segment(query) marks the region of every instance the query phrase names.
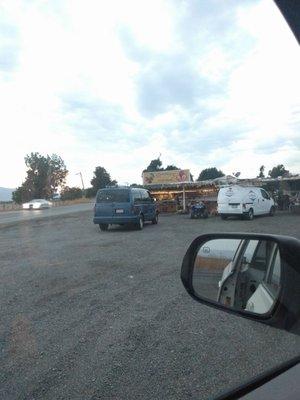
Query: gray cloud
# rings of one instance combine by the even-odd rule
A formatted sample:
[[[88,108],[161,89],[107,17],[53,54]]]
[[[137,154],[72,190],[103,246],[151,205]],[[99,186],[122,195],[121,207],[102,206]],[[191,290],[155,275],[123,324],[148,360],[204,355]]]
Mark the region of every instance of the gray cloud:
[[[63,113],[66,123],[76,131],[77,136],[92,141],[100,141],[104,143],[117,145],[123,143],[124,127],[133,129],[128,136],[128,143],[135,145],[142,143],[142,138],[135,134],[136,127],[133,122],[126,117],[121,106],[97,99],[93,99],[88,95],[81,93],[69,93],[61,98],[63,106]]]
[[[179,10],[179,16],[177,24],[177,31],[188,47],[196,47],[200,45],[199,40],[203,44],[210,42],[214,42],[217,44],[226,40],[226,35],[236,34],[235,18],[237,9],[241,4],[234,0],[228,0],[224,1],[216,0],[205,1],[193,0],[180,0],[182,1],[172,0],[174,7]],[[259,0],[244,0],[242,6],[252,5],[259,2]],[[231,41],[229,50],[235,45]],[[241,31],[237,33],[241,36]]]
[[[179,53],[172,49],[165,53],[159,53],[141,46],[128,27],[124,26],[119,27],[119,37],[126,55],[131,59],[140,64],[141,70],[136,79],[137,97],[137,106],[142,115],[149,118],[166,111],[174,105],[179,105],[188,110],[196,110],[197,99],[204,100],[217,93],[224,94],[230,69],[222,71],[222,83],[212,84],[205,76],[201,76],[198,63],[206,52],[218,47],[223,48],[229,59],[241,59],[246,54],[253,44],[253,40],[245,33],[236,30],[236,16],[237,4],[235,0],[229,0],[225,3],[218,0],[214,0],[207,2],[201,2],[197,0],[181,1],[173,0],[174,7],[177,11],[177,16],[175,20],[176,35],[174,47],[178,44],[181,49]]]
[[[271,154],[278,151],[281,148],[289,142],[284,138],[277,138],[279,139],[271,140],[271,139],[265,144],[259,144],[255,146],[255,152],[258,154]]]
[[[174,105],[178,105],[188,109],[194,109],[198,97],[207,96],[214,93],[216,89],[206,80],[199,75],[191,63],[185,59],[184,55],[164,57],[154,62],[143,72],[139,76],[137,80],[137,90],[138,106],[140,111],[144,116],[151,117],[164,112]]]

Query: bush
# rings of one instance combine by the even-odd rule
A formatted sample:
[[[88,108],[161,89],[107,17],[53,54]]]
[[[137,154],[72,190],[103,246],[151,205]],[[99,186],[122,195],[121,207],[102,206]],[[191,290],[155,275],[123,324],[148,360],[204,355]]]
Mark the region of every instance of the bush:
[[[80,198],[84,197],[83,196],[83,192],[80,188],[76,187],[65,187],[61,193],[61,200],[72,200]]]
[[[85,191],[85,196],[88,198],[92,198],[96,196],[97,190],[92,187],[88,188]]]

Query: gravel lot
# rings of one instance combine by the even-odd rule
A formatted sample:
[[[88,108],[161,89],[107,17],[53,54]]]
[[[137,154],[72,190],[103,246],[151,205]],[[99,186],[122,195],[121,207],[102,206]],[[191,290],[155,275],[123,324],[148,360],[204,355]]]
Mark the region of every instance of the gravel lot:
[[[158,226],[147,225],[142,232],[118,227],[102,233],[91,221],[91,210],[53,218],[29,221],[0,228],[1,273],[0,288],[1,321],[0,330],[1,365],[0,374],[0,399],[16,399],[201,399],[210,398],[226,388],[233,386],[299,353],[300,342],[298,337],[251,321],[228,315],[195,302],[186,293],[180,281],[181,260],[192,239],[199,234],[207,232],[246,231],[286,234],[300,238],[300,216],[284,214],[247,221],[231,220],[223,221],[215,216],[206,220],[191,220],[186,216],[161,216]]]

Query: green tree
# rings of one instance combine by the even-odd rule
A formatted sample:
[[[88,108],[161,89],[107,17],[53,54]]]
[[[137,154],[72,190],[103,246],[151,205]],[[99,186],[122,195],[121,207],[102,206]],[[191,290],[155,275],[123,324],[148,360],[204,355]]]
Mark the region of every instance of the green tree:
[[[160,158],[156,158],[158,159],[153,159],[148,166],[143,172],[152,172],[159,171],[163,170],[162,166],[162,162],[161,162]]]
[[[129,185],[131,186],[130,187],[140,188],[144,188],[144,186],[140,184],[133,183]]]
[[[72,200],[80,198],[84,197],[83,196],[83,192],[81,188],[77,187],[70,187],[66,186],[61,192],[61,200]]]
[[[266,166],[262,165],[259,170],[259,173],[258,178],[265,178],[264,172],[265,168],[265,167]]]
[[[269,176],[272,178],[276,178],[280,176],[284,176],[289,174],[289,171],[285,169],[284,165],[282,164],[280,164],[276,166],[272,168],[273,169],[269,171]]]
[[[68,172],[65,165],[64,161],[56,154],[44,156],[36,152],[25,156],[25,162],[27,169],[27,174],[25,180],[22,184],[13,194],[14,201],[21,203],[29,200],[33,198],[49,198],[56,192],[59,187],[61,188],[64,186],[66,177]]]
[[[202,181],[209,180],[224,176],[224,173],[220,170],[219,170],[215,167],[210,167],[212,168],[207,168],[201,171],[197,180],[198,181]]]
[[[91,181],[91,183],[94,195],[96,195],[97,191],[102,188],[104,188],[109,185],[116,185],[117,181],[116,180],[112,180],[109,173],[108,173],[104,167],[99,166],[95,168],[94,175]]]
[[[169,165],[164,169],[165,171],[172,170],[178,170],[181,168],[179,168],[174,165]]]
[[[26,181],[12,193],[12,200],[17,203],[20,204],[29,201],[33,198],[33,193],[32,189],[28,186]]]

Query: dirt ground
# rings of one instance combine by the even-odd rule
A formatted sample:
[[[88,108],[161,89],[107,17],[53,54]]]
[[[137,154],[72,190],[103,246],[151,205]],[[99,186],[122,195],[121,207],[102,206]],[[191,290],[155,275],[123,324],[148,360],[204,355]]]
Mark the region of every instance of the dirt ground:
[[[191,299],[185,291],[180,280],[181,261],[190,242],[200,233],[241,231],[286,234],[300,238],[300,216],[280,212],[274,217],[262,217],[249,221],[233,220],[223,221],[216,216],[203,220],[191,220],[185,215],[162,215],[158,225],[147,224],[142,231],[117,227],[103,233],[92,222],[92,211],[27,221],[0,228],[0,299],[1,313],[0,336],[1,363],[0,376],[0,399],[18,399],[173,399],[205,399],[255,376],[300,352],[299,337],[262,324],[226,314],[198,303]]]

